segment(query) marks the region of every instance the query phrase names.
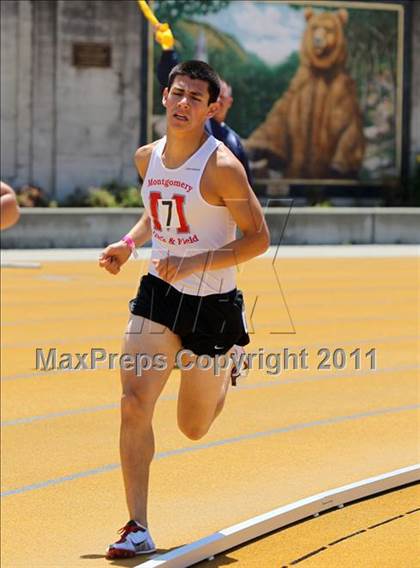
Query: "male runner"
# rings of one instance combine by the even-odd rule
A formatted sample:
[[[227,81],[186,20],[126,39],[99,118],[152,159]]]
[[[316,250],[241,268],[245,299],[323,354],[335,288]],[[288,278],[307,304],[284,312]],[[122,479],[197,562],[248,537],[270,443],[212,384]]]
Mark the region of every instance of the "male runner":
[[[122,240],[107,247],[101,255],[100,265],[113,274],[117,274],[134,249],[152,238],[152,258],[147,275],[142,277],[137,297],[130,302],[131,315],[123,342],[123,352],[130,354],[164,355],[167,366],[157,365],[137,375],[134,369],[121,369],[122,388],[120,448],[122,468],[130,520],[121,531],[121,539],[108,547],[107,558],[112,559],[153,552],[155,548],[147,524],[147,504],[149,469],[154,453],[152,418],[156,402],[173,368],[177,353],[184,348],[192,353],[184,358],[178,400],[178,426],[187,437],[196,441],[206,434],[223,406],[229,383],[229,369],[218,377],[213,368],[205,370],[194,364],[198,355],[228,354],[234,345],[246,345],[249,341],[242,313],[242,297],[235,284],[236,265],[263,253],[269,245],[269,234],[260,205],[249,185],[242,165],[223,144],[204,132],[204,123],[216,112],[220,86],[217,74],[204,62],[190,61],[177,65],[172,71],[163,98],[167,119],[167,136],[141,148],[135,153],[135,164],[143,180],[142,190],[145,212],[139,221]],[[243,235],[236,239],[236,225]]]

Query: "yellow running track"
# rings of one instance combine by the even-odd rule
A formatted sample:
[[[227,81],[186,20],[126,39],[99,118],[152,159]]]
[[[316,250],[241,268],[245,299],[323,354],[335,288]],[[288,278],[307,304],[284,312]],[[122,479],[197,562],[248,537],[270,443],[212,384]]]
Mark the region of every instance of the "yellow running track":
[[[152,467],[149,509],[150,529],[162,552],[301,498],[418,462],[419,306],[419,259],[408,258],[316,258],[272,260],[260,257],[241,268],[237,281],[245,293],[252,334],[251,352],[266,354],[307,353],[306,364],[272,375],[255,367],[230,393],[224,410],[205,439],[193,442],[183,437],[176,427],[177,371],[173,372],[155,411],[156,459]],[[145,272],[145,261],[129,263],[120,275],[113,278],[91,262],[47,262],[37,269],[2,268],[2,568],[107,566],[103,552],[127,519],[118,454],[119,402],[118,372],[105,369],[47,372],[35,370],[35,350],[57,348],[58,359],[64,353],[88,353],[94,347],[117,353],[127,318],[127,302],[135,294],[140,273]],[[294,563],[305,568],[345,566],[416,566],[419,551],[414,529],[419,527],[418,512],[405,514],[419,506],[418,487],[410,487],[298,524],[261,541],[264,551],[244,547],[202,566],[236,564],[246,567],[279,568]],[[386,547],[374,546],[387,530],[385,541],[403,543],[399,564],[387,563]],[[330,542],[399,514],[404,517],[334,546]],[[112,565],[133,566],[143,560],[139,557]],[[328,351],[337,355],[328,357],[329,369],[318,368]],[[356,355],[349,355],[359,348],[361,369],[355,369]],[[327,548],[303,561],[298,559],[322,547]],[[374,352],[377,370],[372,369]]]

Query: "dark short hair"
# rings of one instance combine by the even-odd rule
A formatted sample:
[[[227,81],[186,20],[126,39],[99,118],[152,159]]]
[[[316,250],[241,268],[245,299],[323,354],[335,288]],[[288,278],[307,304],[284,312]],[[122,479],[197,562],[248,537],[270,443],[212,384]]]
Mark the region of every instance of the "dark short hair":
[[[169,91],[176,77],[184,75],[192,79],[196,79],[204,81],[208,83],[209,100],[209,104],[216,102],[220,93],[220,80],[217,74],[212,67],[203,61],[195,60],[189,60],[191,61],[182,62],[176,65],[171,71],[168,78],[168,89]]]

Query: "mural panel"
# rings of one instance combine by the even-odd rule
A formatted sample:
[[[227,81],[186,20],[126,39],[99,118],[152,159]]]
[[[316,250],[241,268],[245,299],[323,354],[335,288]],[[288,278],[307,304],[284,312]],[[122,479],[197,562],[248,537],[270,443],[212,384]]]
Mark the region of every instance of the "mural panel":
[[[160,20],[169,22],[176,39],[176,47],[183,60],[197,57],[207,60],[232,87],[234,100],[227,121],[241,136],[250,155],[256,179],[278,177],[286,180],[319,183],[380,184],[384,179],[399,178],[401,167],[402,90],[403,71],[403,6],[394,3],[306,1],[218,0],[211,2],[166,1],[154,3]],[[155,113],[161,114],[159,87],[155,86]],[[158,48],[155,52],[155,64],[160,55]]]

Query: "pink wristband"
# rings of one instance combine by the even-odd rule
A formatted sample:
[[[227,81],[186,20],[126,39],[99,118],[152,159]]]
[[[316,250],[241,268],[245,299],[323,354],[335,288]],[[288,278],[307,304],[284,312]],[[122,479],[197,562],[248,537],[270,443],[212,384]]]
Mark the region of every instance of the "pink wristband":
[[[131,250],[132,254],[136,257],[137,255],[135,242],[131,236],[127,234],[121,240],[127,244]]]

